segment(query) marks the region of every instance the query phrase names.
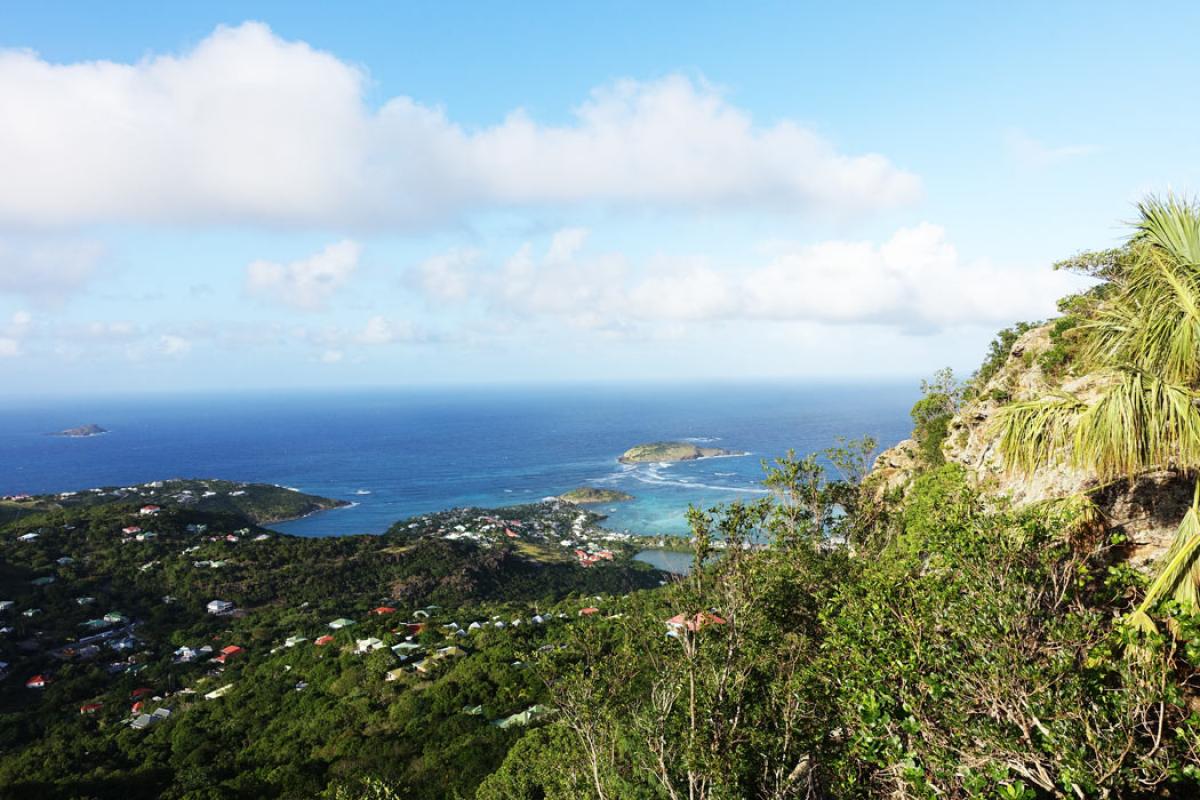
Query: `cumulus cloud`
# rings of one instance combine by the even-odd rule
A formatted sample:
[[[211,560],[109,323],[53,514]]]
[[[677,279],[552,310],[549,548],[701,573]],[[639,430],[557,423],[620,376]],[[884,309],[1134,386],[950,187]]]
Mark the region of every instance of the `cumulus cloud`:
[[[542,125],[519,108],[492,126],[466,128],[443,111],[400,95],[374,107],[366,101],[368,77],[362,69],[301,42],[283,40],[261,23],[250,23],[219,28],[186,53],[151,56],[132,64],[101,61],[55,64],[28,50],[0,50],[0,224],[47,226],[117,222],[191,224],[237,221],[282,225],[422,226],[482,208],[576,202],[630,203],[672,207],[709,206],[870,209],[910,202],[920,193],[919,179],[876,154],[844,154],[814,132],[789,120],[760,125],[713,87],[676,75],[649,82],[625,80],[597,89],[576,108],[567,124]]]
[[[330,296],[347,283],[357,268],[362,246],[352,240],[344,240],[330,245],[310,257],[285,264],[262,260],[252,262],[246,267],[245,290],[249,295],[304,311],[318,311],[324,309]]]
[[[455,248],[447,252],[430,257],[417,266],[415,272],[416,281],[425,293],[435,299],[445,301],[464,300],[470,293],[471,272],[479,260],[481,253],[477,249],[467,248]]]
[[[93,242],[65,240],[34,240],[27,237],[0,237],[0,293],[20,295],[41,303],[57,303],[81,289],[93,278],[105,250],[100,244]],[[0,198],[4,197],[8,189],[0,184]]]
[[[619,254],[590,255],[580,252],[584,238],[578,230],[559,232],[541,255],[527,243],[497,270],[477,270],[469,282],[480,300],[506,312],[562,316],[576,326],[612,330],[640,324],[671,324],[722,320],[804,322],[841,325],[882,324],[913,332],[931,332],[955,325],[1004,324],[1016,319],[1040,318],[1054,313],[1056,299],[1082,286],[1079,278],[1058,271],[1009,267],[963,259],[940,226],[926,223],[899,230],[883,242],[831,240],[814,244],[775,243],[759,264],[717,265],[702,257],[658,259],[636,267]]]

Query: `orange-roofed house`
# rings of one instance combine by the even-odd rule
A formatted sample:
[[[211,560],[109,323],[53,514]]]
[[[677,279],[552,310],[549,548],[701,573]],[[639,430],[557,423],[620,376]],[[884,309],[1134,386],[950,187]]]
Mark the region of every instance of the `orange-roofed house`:
[[[587,607],[582,609],[577,613],[581,616],[590,616],[595,614],[599,612],[599,609],[594,607]]]
[[[700,612],[690,617],[679,613],[665,622],[670,632],[677,632],[684,629],[694,632],[708,625],[722,625],[727,624],[726,620],[714,614],[706,612]]]
[[[395,607],[381,606],[371,610],[373,611],[369,613],[376,615],[383,615],[392,614],[396,612]]]
[[[331,643],[334,641],[334,636],[326,634],[319,637],[314,641],[315,646],[321,647]]]

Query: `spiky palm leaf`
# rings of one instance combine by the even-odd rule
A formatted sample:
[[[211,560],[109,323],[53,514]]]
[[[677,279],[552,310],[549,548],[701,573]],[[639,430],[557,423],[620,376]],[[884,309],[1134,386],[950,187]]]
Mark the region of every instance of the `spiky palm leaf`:
[[[1078,327],[1076,335],[1084,339],[1083,360],[1092,368],[1119,365],[1133,366],[1171,382],[1194,385],[1200,380],[1200,268],[1200,207],[1172,198],[1165,200],[1150,200],[1140,205],[1141,218],[1132,245],[1135,258],[1118,280],[1118,291],[1095,316]]]
[[[1042,467],[1060,464],[1095,471],[1102,478],[1129,476],[1153,467],[1172,466],[1187,469],[1200,467],[1200,411],[1195,404],[1200,396],[1185,387],[1170,384],[1134,369],[1114,370],[1112,380],[1097,400],[1089,404],[1069,394],[1060,393],[1003,407],[994,415],[994,431],[998,434],[1000,452],[1008,468],[1028,473]]]
[[[1157,576],[1148,589],[1142,602],[1129,618],[1128,623],[1141,630],[1149,632],[1155,629],[1148,612],[1169,596],[1186,608],[1196,608],[1200,597],[1200,482],[1196,487],[1193,502],[1178,529]]]

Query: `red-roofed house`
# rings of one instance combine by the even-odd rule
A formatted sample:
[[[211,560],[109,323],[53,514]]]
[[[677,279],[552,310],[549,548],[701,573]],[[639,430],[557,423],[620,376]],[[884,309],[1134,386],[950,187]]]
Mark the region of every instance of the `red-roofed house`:
[[[139,510],[139,514],[143,516],[150,516],[155,515],[162,509],[156,505],[146,505]]]
[[[327,645],[334,641],[334,637],[327,634],[317,638],[314,643],[318,647]]]
[[[80,706],[80,713],[85,715],[94,713],[102,708],[103,704],[101,703],[91,703]]]
[[[141,532],[143,530],[138,526],[128,526],[122,529],[123,534],[131,535],[136,534]]]
[[[40,689],[45,687],[49,681],[44,675],[39,674],[28,679],[25,684],[26,688],[35,689]]]
[[[137,714],[141,712],[144,706],[144,701],[139,700],[132,704],[131,709],[131,714]]]
[[[153,689],[146,687],[141,687],[131,691],[131,699],[135,699],[147,696],[153,694]]]
[[[372,610],[370,613],[376,615],[383,615],[395,613],[396,609],[393,607],[384,606],[380,606]]]
[[[581,616],[590,616],[595,614],[599,612],[599,609],[594,607],[587,607],[582,609],[577,613]]]
[[[686,630],[694,632],[707,625],[726,625],[726,620],[716,615],[706,612],[700,612],[691,617],[687,617],[682,614],[678,614],[666,621],[667,627],[672,631]]]

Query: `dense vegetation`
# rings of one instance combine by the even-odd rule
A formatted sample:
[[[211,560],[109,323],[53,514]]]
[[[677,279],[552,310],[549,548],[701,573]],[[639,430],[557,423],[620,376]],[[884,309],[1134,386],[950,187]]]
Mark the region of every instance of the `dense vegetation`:
[[[1184,517],[1175,543],[1151,576],[1125,562],[1125,540],[1087,493],[1015,508],[942,455],[948,432],[966,403],[990,404],[999,448],[1011,469],[1032,473],[1069,464],[1106,482],[1166,468],[1194,477],[1200,466],[1200,209],[1174,200],[1148,203],[1127,246],[1078,255],[1058,266],[1094,276],[1097,287],[1062,301],[1063,317],[1037,327],[1049,344],[1037,353],[1012,349],[1035,325],[1003,330],[978,373],[964,385],[946,370],[927,383],[912,415],[918,451],[911,482],[893,487],[868,474],[874,441],[842,441],[820,454],[789,454],[764,465],[768,498],[690,513],[692,571],[673,581],[628,560],[637,541],[606,538],[596,516],[559,502],[497,511],[460,510],[398,523],[386,536],[304,540],[263,532],[238,513],[171,506],[154,516],[154,539],[120,531],[138,518],[136,506],[120,501],[43,508],[10,521],[0,532],[0,584],[16,603],[5,612],[4,659],[16,665],[0,688],[0,795],[11,797],[266,797],[695,800],[814,798],[1147,798],[1200,796],[1200,565],[1200,499]],[[134,653],[81,659],[80,624],[112,607],[121,613],[105,630],[136,624]],[[1044,396],[1013,398],[1000,380],[1015,358],[1048,389]],[[128,725],[133,700],[173,713],[138,730]],[[178,661],[176,647],[213,647],[202,660]],[[219,617],[204,610],[217,597],[239,609]],[[20,685],[36,669],[52,679],[43,689]],[[211,657],[231,644],[245,649],[218,663]]]

